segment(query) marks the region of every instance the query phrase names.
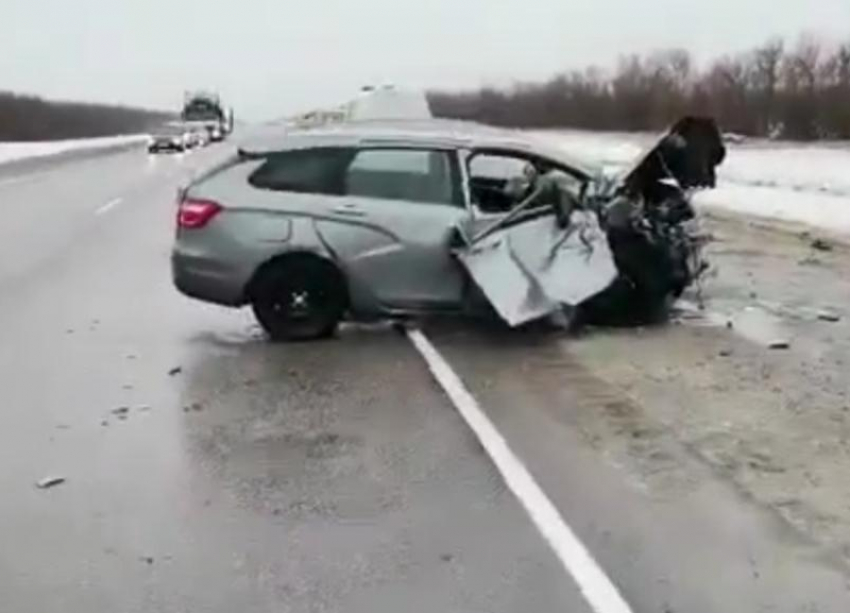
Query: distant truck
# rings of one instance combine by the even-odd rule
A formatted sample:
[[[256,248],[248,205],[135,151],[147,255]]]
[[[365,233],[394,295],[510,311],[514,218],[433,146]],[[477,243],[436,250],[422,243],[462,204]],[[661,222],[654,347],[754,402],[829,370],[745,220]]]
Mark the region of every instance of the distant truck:
[[[206,92],[187,92],[184,96],[184,102],[181,114],[182,121],[189,125],[206,127],[212,141],[221,141],[232,131],[234,118],[232,109],[227,108],[222,104],[218,94]]]

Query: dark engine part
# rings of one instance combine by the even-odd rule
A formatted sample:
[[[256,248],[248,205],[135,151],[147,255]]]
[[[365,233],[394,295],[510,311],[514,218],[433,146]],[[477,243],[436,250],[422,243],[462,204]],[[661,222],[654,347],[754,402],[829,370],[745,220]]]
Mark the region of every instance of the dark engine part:
[[[615,325],[634,325],[659,321],[665,317],[670,303],[695,282],[705,267],[701,257],[701,239],[693,234],[688,225],[695,217],[695,212],[684,192],[675,186],[660,183],[655,194],[660,200],[650,202],[634,200],[624,195],[615,198],[603,212],[603,223],[617,268],[620,274],[608,289],[581,305],[578,318],[585,323]]]

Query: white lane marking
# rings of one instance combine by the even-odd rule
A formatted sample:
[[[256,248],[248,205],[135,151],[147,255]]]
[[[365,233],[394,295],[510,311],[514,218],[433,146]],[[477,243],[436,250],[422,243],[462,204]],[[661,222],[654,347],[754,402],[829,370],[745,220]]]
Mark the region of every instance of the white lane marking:
[[[122,202],[123,198],[118,197],[108,202],[95,210],[95,215],[101,215],[107,212]]]
[[[420,330],[407,330],[408,337],[425,361],[431,372],[474,433],[501,474],[505,482],[521,503],[566,570],[575,581],[584,597],[595,613],[634,613],[613,583],[560,515],[556,508],[477,403],[453,369]]]

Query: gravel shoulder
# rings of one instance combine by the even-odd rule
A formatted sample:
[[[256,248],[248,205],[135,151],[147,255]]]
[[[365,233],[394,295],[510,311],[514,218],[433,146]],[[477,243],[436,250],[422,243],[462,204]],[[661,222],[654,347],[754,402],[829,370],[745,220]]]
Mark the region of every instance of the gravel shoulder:
[[[704,286],[705,311],[685,311],[674,323],[656,328],[631,330],[593,330],[561,344],[563,349],[589,373],[629,399],[630,411],[612,404],[602,420],[587,423],[591,439],[631,439],[625,449],[642,468],[650,488],[664,473],[664,456],[652,457],[653,447],[644,442],[663,434],[676,440],[700,461],[744,494],[820,545],[822,553],[850,564],[850,379],[847,374],[850,363],[850,278],[846,273],[850,252],[846,246],[829,240],[829,251],[812,248],[812,235],[785,227],[779,230],[733,217],[713,217],[708,224],[716,239],[709,252],[715,270]],[[780,340],[788,343],[787,348],[769,348]]]

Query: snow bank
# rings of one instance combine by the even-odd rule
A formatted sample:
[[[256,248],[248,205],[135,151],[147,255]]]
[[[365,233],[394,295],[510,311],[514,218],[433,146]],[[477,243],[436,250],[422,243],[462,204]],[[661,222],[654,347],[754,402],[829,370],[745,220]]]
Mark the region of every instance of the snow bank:
[[[694,201],[697,206],[721,209],[757,217],[769,218],[788,222],[805,224],[833,232],[850,235],[850,197],[813,192],[797,192],[780,188],[743,186],[730,184],[722,184],[715,189],[702,191],[696,194]]]
[[[718,173],[721,178],[731,183],[767,187],[778,187],[801,191],[814,191],[850,197],[850,146],[827,147],[822,145],[796,146],[781,145],[777,146],[730,146],[728,157]]]
[[[695,201],[698,205],[791,222],[802,223],[850,235],[850,143],[802,145],[764,141],[753,141],[745,144],[727,144],[727,158],[718,170],[718,189],[698,193]],[[607,169],[620,169],[631,163],[656,137],[648,134],[598,133],[579,131],[550,131],[535,133],[573,156],[586,156]]]
[[[84,139],[30,142],[0,142],[0,164],[28,159],[49,157],[74,151],[86,151],[145,142],[147,135],[123,135],[118,136]]]

